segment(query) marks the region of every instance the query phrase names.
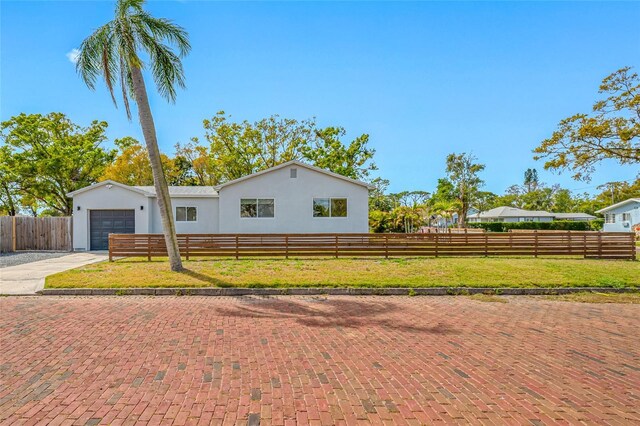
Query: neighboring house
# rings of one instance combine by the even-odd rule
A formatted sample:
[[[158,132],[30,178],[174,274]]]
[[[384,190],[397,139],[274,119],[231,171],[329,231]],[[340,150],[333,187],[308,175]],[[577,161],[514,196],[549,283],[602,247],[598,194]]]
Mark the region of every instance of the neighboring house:
[[[552,213],[544,211],[531,211],[512,207],[502,206],[490,210],[469,215],[467,217],[469,223],[486,222],[551,222],[555,220],[587,221],[595,219],[597,217],[583,213]]]
[[[272,168],[214,187],[195,186],[169,187],[177,234],[250,233],[368,233],[368,193],[371,188],[367,183],[352,179],[296,161],[291,161]],[[73,199],[73,250],[103,250],[108,248],[108,233],[163,233],[154,187],[125,185],[114,181],[105,181],[66,194]]]
[[[595,212],[604,214],[604,224],[603,231],[608,232],[633,232],[635,227],[640,226],[640,198],[631,198],[612,205]]]

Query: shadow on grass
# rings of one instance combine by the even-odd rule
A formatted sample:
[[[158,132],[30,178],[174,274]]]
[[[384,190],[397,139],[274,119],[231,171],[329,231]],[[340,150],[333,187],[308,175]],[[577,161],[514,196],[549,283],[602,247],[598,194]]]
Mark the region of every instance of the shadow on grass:
[[[208,284],[208,286],[225,288],[228,287],[236,287],[229,283],[198,272],[186,268],[180,273],[190,277]]]
[[[411,321],[417,317],[406,316],[399,320],[396,316],[393,320],[390,316],[401,311],[402,307],[392,301],[377,301],[373,302],[353,299],[339,299],[315,297],[303,301],[268,297],[242,296],[237,299],[237,306],[220,308],[215,309],[220,315],[235,317],[265,319],[286,319],[293,320],[302,325],[317,328],[356,328],[379,327],[399,331],[445,335],[461,333],[455,327],[441,321],[427,327]]]

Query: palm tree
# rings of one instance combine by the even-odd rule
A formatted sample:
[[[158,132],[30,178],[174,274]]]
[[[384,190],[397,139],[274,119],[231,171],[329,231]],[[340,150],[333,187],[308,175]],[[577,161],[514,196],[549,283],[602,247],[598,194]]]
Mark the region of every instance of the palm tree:
[[[181,59],[191,50],[187,34],[184,29],[163,18],[155,18],[143,10],[144,0],[117,0],[114,19],[99,28],[82,42],[76,68],[89,89],[95,89],[96,78],[103,78],[114,102],[117,106],[114,88],[119,82],[124,105],[128,119],[131,120],[129,99],[133,98],[137,106],[139,119],[148,151],[171,270],[180,272],[183,268],[179,251],[168,188],[162,166],[157,140],[154,122],[149,104],[142,71],[145,65],[139,54],[144,51],[148,58],[148,65],[159,93],[170,102],[175,102],[176,87],[185,88],[185,82]],[[178,56],[172,51],[171,45],[177,48]]]

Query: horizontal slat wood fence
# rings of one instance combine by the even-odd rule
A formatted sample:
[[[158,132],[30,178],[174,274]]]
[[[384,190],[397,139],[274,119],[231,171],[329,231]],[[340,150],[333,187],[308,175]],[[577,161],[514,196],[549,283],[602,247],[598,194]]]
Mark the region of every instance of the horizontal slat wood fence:
[[[3,215],[0,219],[0,252],[7,252],[27,250],[41,251],[72,251],[72,217],[36,217],[20,216],[12,217]]]
[[[596,232],[554,232],[535,231],[527,233],[440,234],[436,233],[400,234],[179,234],[178,238],[181,255],[185,258],[207,256],[256,257],[305,257],[309,256],[354,257],[371,256],[386,257],[421,256],[435,257],[442,256],[539,256],[555,255],[582,256],[588,258],[615,259],[635,259],[635,248],[633,234]],[[164,237],[160,234],[110,234],[109,239],[109,255],[111,260],[115,257],[154,257],[167,255]]]

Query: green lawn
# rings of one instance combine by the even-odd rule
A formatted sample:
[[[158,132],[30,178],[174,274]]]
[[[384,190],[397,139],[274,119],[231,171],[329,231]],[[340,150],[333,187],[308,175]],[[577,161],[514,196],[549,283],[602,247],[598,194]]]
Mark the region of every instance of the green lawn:
[[[126,259],[89,265],[47,277],[46,288],[125,288],[148,287],[438,287],[445,286],[498,287],[640,286],[640,261],[589,260],[576,258],[414,258],[410,259],[310,259],[195,260],[183,262],[187,270],[183,273],[171,273],[165,260],[148,261],[139,259]]]

